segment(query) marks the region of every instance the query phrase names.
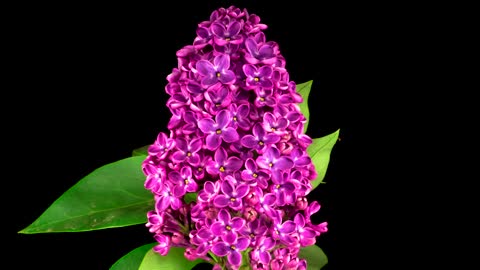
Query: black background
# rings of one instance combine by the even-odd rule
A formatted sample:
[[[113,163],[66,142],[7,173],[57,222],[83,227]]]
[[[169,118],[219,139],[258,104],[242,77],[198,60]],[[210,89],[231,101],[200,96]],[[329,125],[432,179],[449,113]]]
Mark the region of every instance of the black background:
[[[168,5],[116,4],[76,4],[26,5],[11,11],[17,14],[10,24],[16,29],[11,40],[13,61],[7,74],[15,82],[10,93],[18,103],[4,115],[10,126],[7,135],[11,136],[6,151],[12,165],[6,168],[14,185],[6,206],[9,216],[9,235],[14,237],[14,255],[19,256],[13,269],[108,269],[116,260],[136,247],[154,241],[143,225],[88,232],[23,235],[16,233],[30,224],[60,195],[93,170],[103,165],[130,156],[133,149],[152,143],[159,131],[165,131],[170,113],[165,105],[167,97],[164,91],[167,76],[177,64],[176,51],[194,40],[197,23],[208,19],[213,9],[235,5],[257,15],[270,27],[265,31],[267,39],[276,41],[287,62],[290,79],[298,83],[314,80],[309,101],[311,113],[307,134],[314,138],[326,135],[340,129],[340,138],[333,150],[325,182],[310,195],[310,199],[319,201],[322,208],[315,218],[329,222],[329,232],[319,237],[317,243],[329,257],[328,270],[343,269],[344,265],[368,265],[375,245],[365,241],[368,211],[359,199],[362,183],[367,183],[370,175],[357,169],[362,133],[361,128],[368,121],[362,112],[374,86],[371,78],[380,69],[374,62],[382,62],[389,40],[383,39],[387,27],[381,25],[381,17],[389,17],[388,10],[380,17],[366,5],[347,4],[325,4],[312,1],[295,1],[283,4],[263,1],[170,1]],[[9,104],[6,97],[2,103]]]

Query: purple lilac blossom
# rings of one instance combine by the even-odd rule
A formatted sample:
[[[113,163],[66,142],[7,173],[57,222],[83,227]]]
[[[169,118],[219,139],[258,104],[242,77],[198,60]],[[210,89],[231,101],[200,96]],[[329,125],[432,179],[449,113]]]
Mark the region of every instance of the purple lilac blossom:
[[[276,42],[267,40],[263,30],[267,29],[258,16],[236,7],[232,6],[213,11],[208,20],[199,23],[191,45],[187,45],[176,52],[178,63],[167,77],[167,83],[164,90],[169,97],[166,104],[171,113],[167,128],[169,132],[160,132],[148,149],[148,155],[141,166],[146,178],[143,186],[152,193],[156,206],[147,213],[146,226],[158,244],[152,249],[162,255],[167,255],[171,247],[185,247],[185,257],[190,260],[201,259],[212,263],[214,269],[237,269],[246,265],[251,269],[307,269],[306,260],[298,258],[299,248],[316,244],[316,238],[327,231],[327,221],[315,225],[310,217],[321,209],[317,201],[309,202],[306,197],[317,174],[306,149],[313,141],[303,130],[307,119],[300,111],[299,103],[304,102],[286,68],[286,62]],[[190,195],[197,196],[193,201]]]

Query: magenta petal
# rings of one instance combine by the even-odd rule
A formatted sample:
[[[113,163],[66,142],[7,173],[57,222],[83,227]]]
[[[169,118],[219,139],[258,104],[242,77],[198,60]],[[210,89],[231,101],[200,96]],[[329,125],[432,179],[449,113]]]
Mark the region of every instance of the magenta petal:
[[[222,137],[224,141],[230,143],[235,142],[239,140],[239,135],[235,129],[236,128],[230,127],[228,127],[222,131]]]
[[[226,207],[229,203],[230,202],[229,198],[224,195],[223,195],[219,194],[221,195],[216,196],[213,202],[214,202],[214,205],[221,208]]]
[[[155,203],[155,208],[158,213],[162,212],[168,207],[170,203],[169,199],[164,196],[160,196],[157,200],[156,205]]]
[[[220,113],[219,111],[215,117],[218,129],[222,129],[228,125],[230,121],[230,115],[228,110],[221,110]]]
[[[288,157],[282,156],[284,157],[280,157],[275,163],[275,168],[282,170],[286,170],[292,168],[294,165],[293,161]]]
[[[258,49],[256,41],[252,38],[247,38],[245,41],[245,46],[249,53],[254,57],[258,55]]]
[[[309,156],[305,156],[300,158],[295,161],[295,165],[300,166],[305,166],[310,164],[311,162],[311,158]]]
[[[212,247],[212,249],[211,249],[214,254],[218,256],[223,256],[227,255],[230,250],[230,247],[222,242],[216,242]]]
[[[230,181],[231,180],[226,180],[222,182],[221,187],[222,192],[227,195],[232,196],[234,190],[234,186],[233,185]]]
[[[188,163],[194,166],[197,166],[200,162],[200,156],[198,154],[194,154],[188,158]]]
[[[245,135],[240,141],[242,145],[248,148],[253,148],[257,147],[258,143],[258,140],[252,135]]]
[[[213,34],[219,37],[224,37],[226,31],[225,26],[219,23],[213,23],[211,26],[211,30]]]
[[[233,156],[229,158],[228,159],[225,165],[228,169],[229,170],[234,171],[238,170],[242,167],[243,163],[243,162],[240,158]]]
[[[180,182],[183,182],[183,177],[176,171],[171,171],[168,175],[169,178],[172,182],[176,183]]]
[[[205,133],[207,133],[214,132],[216,128],[215,126],[215,122],[211,119],[209,118],[205,118],[198,121],[198,126],[201,131]]]
[[[237,21],[233,21],[228,27],[227,31],[231,37],[238,35],[241,29],[241,23]]]
[[[288,220],[283,224],[279,230],[281,232],[287,234],[294,232],[296,228],[296,226],[294,222],[290,220]]]
[[[249,189],[250,189],[248,185],[242,184],[238,186],[236,190],[237,191],[237,195],[236,198],[242,198],[246,196],[249,191]]]
[[[230,66],[230,56],[227,54],[223,54],[216,56],[214,59],[214,66],[217,67],[217,70],[224,70],[229,68]]]
[[[232,228],[233,229],[237,231],[239,230],[245,225],[246,221],[243,219],[239,217],[236,217],[232,219],[230,223]]]
[[[230,214],[227,210],[223,209],[221,209],[218,214],[218,220],[222,221],[222,224],[227,223],[229,223],[231,219],[231,215]]]
[[[304,230],[301,234],[303,237],[308,238],[314,238],[316,236],[316,232],[313,229],[309,228],[304,228]]]
[[[226,84],[231,84],[235,82],[236,78],[236,76],[234,72],[230,70],[225,70],[227,71],[222,72],[220,77],[218,79],[221,83]]]
[[[219,135],[215,134],[211,134],[206,137],[206,145],[209,150],[213,150],[217,149],[220,145],[221,143],[221,139]]]
[[[265,89],[271,89],[273,88],[273,84],[271,80],[267,79],[263,79],[265,80],[261,80],[260,83],[261,87],[263,87]]]
[[[271,256],[269,252],[264,251],[260,251],[259,254],[259,258],[262,263],[266,265],[268,265],[271,259]]]
[[[201,82],[202,86],[204,87],[208,87],[212,85],[213,85],[218,82],[218,78],[214,75],[208,76],[204,77]]]
[[[226,151],[222,146],[215,151],[214,157],[215,161],[219,164],[223,164],[227,158],[227,153]]]
[[[278,142],[279,140],[280,142],[281,137],[276,134],[272,133],[271,133],[267,135],[263,138],[263,142],[266,144],[273,144]]]
[[[253,78],[256,77],[257,69],[255,65],[249,64],[244,64],[242,68],[243,71],[246,76],[249,77]]]
[[[202,76],[208,76],[215,75],[216,71],[213,65],[209,61],[205,60],[199,60],[196,64],[196,68],[198,71]]]
[[[263,203],[270,206],[274,204],[273,203],[276,201],[276,196],[270,193],[269,193],[264,196],[264,200]]]
[[[249,114],[250,108],[248,102],[247,104],[243,104],[239,106],[238,105],[237,114],[238,116],[245,117]]]
[[[225,230],[225,225],[220,222],[216,222],[212,224],[210,228],[212,233],[217,236],[221,236],[226,229]]]
[[[249,245],[250,244],[250,240],[248,238],[244,237],[241,237],[237,239],[237,242],[235,246],[236,246],[236,250],[241,251],[245,250]]]
[[[242,258],[241,254],[239,252],[235,251],[231,251],[227,258],[228,258],[228,262],[233,265],[237,266],[241,264]]]
[[[183,162],[186,158],[187,157],[185,153],[181,151],[178,151],[172,154],[172,160],[174,163],[178,163]]]
[[[210,181],[206,181],[204,185],[204,189],[207,193],[212,194],[215,192],[215,185]]]
[[[188,151],[188,144],[186,140],[182,138],[178,138],[176,141],[176,147],[180,150],[184,152]]]
[[[266,66],[262,66],[259,70],[258,68],[259,77],[266,78],[272,77],[271,76],[273,72],[273,70],[271,66],[265,65]]]

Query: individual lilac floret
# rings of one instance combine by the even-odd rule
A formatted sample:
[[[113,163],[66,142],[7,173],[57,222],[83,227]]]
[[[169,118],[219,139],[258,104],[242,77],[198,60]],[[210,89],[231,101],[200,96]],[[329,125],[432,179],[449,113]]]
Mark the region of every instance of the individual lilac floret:
[[[197,61],[196,68],[198,72],[203,78],[201,81],[201,85],[206,88],[207,88],[219,82],[223,84],[234,84],[236,76],[233,71],[229,70],[230,66],[230,56],[227,54],[223,54],[215,57],[213,61],[213,65],[210,61],[204,60]]]
[[[237,186],[234,185],[231,176],[227,176],[221,185],[221,190],[223,194],[219,194],[219,195],[215,197],[214,202],[213,200],[215,206],[220,208],[229,207],[234,210],[240,210],[242,207],[242,198],[246,196],[249,190],[249,186],[245,184],[241,184]]]
[[[246,85],[248,89],[258,88],[260,87],[266,89],[273,89],[273,83],[270,78],[273,72],[272,67],[267,65],[261,67],[257,69],[255,65],[250,64],[246,64],[242,67],[244,72],[247,77],[246,80]]]
[[[217,242],[212,246],[212,252],[216,255],[222,257],[227,255],[228,262],[235,266],[239,266],[242,260],[242,256],[240,252],[244,250],[248,247],[249,243],[249,239],[245,237],[237,237],[237,234],[226,234],[221,237],[222,241]]]
[[[224,209],[221,209],[218,214],[218,218],[217,216],[218,221],[213,223],[210,228],[213,234],[217,236],[221,236],[228,233],[235,233],[235,234],[246,224],[245,220],[239,217],[237,217],[231,218],[230,212]]]
[[[209,150],[213,150],[217,149],[220,145],[222,140],[228,143],[231,143],[239,140],[239,136],[237,132],[234,128],[229,126],[231,119],[228,110],[221,110],[215,117],[215,121],[209,118],[201,119],[198,124],[199,129],[206,134],[208,134],[206,138],[206,146]]]
[[[240,22],[233,20],[226,26],[220,23],[215,22],[211,26],[212,33],[214,34],[214,42],[218,45],[223,46],[229,43],[236,44],[241,44],[243,40],[242,35],[239,35],[242,26]]]

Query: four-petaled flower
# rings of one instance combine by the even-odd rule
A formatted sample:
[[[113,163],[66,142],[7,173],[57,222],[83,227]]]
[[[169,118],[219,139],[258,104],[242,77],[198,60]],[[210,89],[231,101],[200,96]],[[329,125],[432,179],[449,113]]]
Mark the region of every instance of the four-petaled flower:
[[[230,56],[227,54],[223,54],[215,57],[213,61],[213,65],[210,61],[204,60],[199,60],[196,64],[196,68],[198,72],[203,78],[201,82],[202,87],[207,88],[217,83],[228,84],[233,84],[236,78],[235,73],[231,70],[229,70],[230,66]]]
[[[240,252],[246,249],[250,242],[248,238],[244,237],[237,237],[237,234],[231,233],[233,234],[225,234],[221,236],[221,240],[215,243],[212,248],[212,252],[216,255],[222,257],[227,256],[228,262],[235,266],[239,266],[242,260],[242,256]]]
[[[209,118],[205,118],[200,120],[198,124],[200,130],[206,134],[208,134],[206,138],[206,145],[207,149],[212,150],[216,150],[220,145],[223,139],[226,143],[231,143],[239,140],[239,135],[235,129],[235,128],[229,126],[231,119],[228,110],[221,110],[215,117],[215,121]]]

